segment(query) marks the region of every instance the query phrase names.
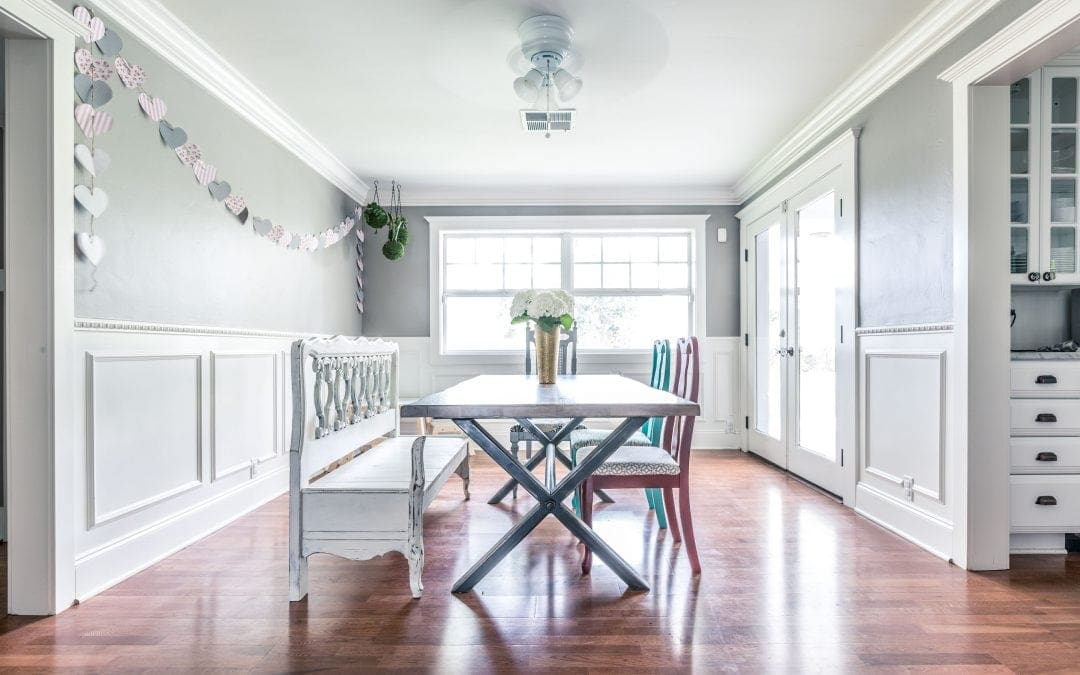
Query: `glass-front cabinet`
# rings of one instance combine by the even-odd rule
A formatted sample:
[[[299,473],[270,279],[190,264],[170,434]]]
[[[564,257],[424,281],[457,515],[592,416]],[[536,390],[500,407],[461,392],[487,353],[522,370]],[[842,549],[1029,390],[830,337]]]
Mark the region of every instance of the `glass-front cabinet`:
[[[1080,172],[1077,159],[1078,133],[1080,129],[1080,107],[1078,103],[1078,86],[1080,82],[1080,66],[1047,66],[1034,74],[1013,84],[1010,93],[1010,268],[1014,284],[1080,284],[1080,249],[1078,245],[1077,182]]]

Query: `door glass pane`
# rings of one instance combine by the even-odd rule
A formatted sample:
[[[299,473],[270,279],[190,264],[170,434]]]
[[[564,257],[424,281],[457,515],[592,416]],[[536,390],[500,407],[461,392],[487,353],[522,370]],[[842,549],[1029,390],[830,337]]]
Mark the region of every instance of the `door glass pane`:
[[[1051,172],[1056,173],[1076,173],[1076,131],[1069,129],[1056,129],[1051,132]]]
[[[1013,128],[1010,134],[1011,139],[1010,170],[1011,174],[1024,174],[1028,173],[1029,167],[1029,156],[1028,147],[1029,133],[1027,128]]]
[[[1051,271],[1059,274],[1076,272],[1076,231],[1073,226],[1067,227],[1050,227]]]
[[[1012,227],[1010,233],[1010,271],[1014,274],[1024,274],[1029,271],[1028,262],[1028,229],[1025,227]]]
[[[837,294],[835,216],[835,195],[831,191],[797,211],[798,233],[796,241],[796,316],[798,343],[798,446],[833,461],[836,456],[836,374],[835,359],[837,310],[836,305]]]
[[[1013,178],[1011,181],[1011,202],[1010,211],[1012,223],[1028,223],[1028,204],[1029,200],[1028,183],[1028,178]]]
[[[1076,223],[1076,180],[1072,178],[1056,178],[1051,180],[1051,221],[1061,223]]]
[[[1028,124],[1030,120],[1030,80],[1026,78],[1012,84],[1010,91],[1010,122],[1013,124]]]
[[[779,352],[785,344],[783,307],[785,279],[782,227],[778,222],[754,237],[756,267],[755,290],[755,394],[753,419],[756,430],[780,441],[782,437],[782,380],[784,372],[782,357]]]
[[[1077,79],[1071,78],[1052,78],[1052,105],[1051,114],[1053,123],[1074,124],[1077,120]]]

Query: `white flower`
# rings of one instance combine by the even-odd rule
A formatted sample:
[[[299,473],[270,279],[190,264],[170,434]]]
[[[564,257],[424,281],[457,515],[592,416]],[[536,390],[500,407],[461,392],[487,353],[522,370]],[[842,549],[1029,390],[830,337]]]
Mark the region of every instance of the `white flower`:
[[[552,289],[548,290],[528,290],[517,293],[512,300],[510,312],[512,318],[524,316],[530,319],[536,320],[541,318],[558,319],[567,314],[572,315],[574,310],[574,304],[572,296],[568,293],[559,289]]]

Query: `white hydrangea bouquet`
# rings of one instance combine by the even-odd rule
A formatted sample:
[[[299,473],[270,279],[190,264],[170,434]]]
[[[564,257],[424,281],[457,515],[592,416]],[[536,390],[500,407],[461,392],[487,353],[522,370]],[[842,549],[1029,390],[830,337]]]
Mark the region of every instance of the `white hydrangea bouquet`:
[[[511,323],[515,324],[533,320],[541,331],[551,333],[559,326],[568,330],[573,326],[574,301],[572,296],[563,290],[553,289],[549,290],[527,290],[519,292],[514,296],[511,306]]]

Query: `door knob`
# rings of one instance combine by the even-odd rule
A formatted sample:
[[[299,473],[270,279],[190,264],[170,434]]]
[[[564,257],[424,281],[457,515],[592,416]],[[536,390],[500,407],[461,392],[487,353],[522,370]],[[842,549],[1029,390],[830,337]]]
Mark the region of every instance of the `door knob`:
[[[1039,273],[1035,272],[1032,272],[1028,274],[1029,281],[1033,282],[1037,282],[1038,281],[1040,277]]]
[[[1043,281],[1053,281],[1056,277],[1056,272],[1048,271],[1043,274]]]

